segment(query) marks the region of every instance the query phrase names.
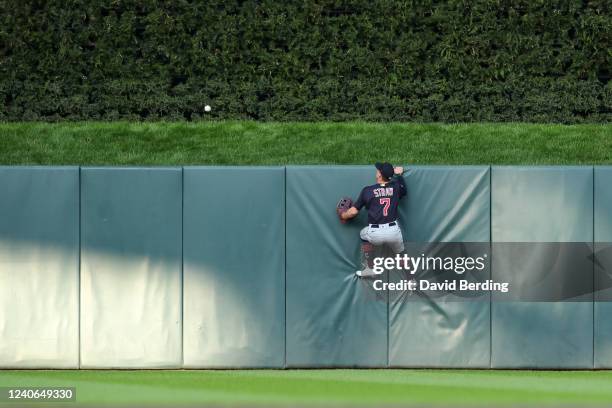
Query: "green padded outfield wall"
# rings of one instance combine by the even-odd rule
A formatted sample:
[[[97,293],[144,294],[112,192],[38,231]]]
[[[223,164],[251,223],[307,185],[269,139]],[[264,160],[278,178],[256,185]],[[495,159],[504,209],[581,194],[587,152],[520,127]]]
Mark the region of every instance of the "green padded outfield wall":
[[[423,292],[408,299],[405,294],[398,295],[390,294],[389,319],[389,365],[393,367],[490,367],[490,305],[488,293],[464,302],[451,294],[433,298]],[[490,174],[488,166],[472,167],[411,167],[405,175],[408,194],[401,202],[400,221],[405,241],[420,244],[432,242],[477,242],[488,243],[490,238]],[[396,271],[391,273],[391,280],[396,281],[403,275]]]
[[[0,167],[0,367],[33,368],[96,368],[421,367],[570,368],[612,368],[612,249],[612,167],[537,167],[439,166],[410,167],[405,176],[409,191],[400,208],[401,224],[407,246],[413,249],[435,244],[483,245],[491,251],[490,267],[483,276],[512,283],[512,294],[479,294],[472,298],[415,294],[409,299],[372,288],[370,280],[357,278],[353,273],[361,267],[359,230],[367,224],[365,214],[344,225],[339,223],[334,208],[340,196],[356,197],[363,186],[374,183],[374,166],[343,166],[126,168],[30,167]],[[396,280],[395,270],[381,278]],[[593,264],[593,240],[597,256]]]
[[[387,296],[377,297],[367,280],[357,278],[355,272],[360,266],[360,243],[359,232],[366,222],[365,213],[346,225],[339,224],[335,209],[336,204],[341,196],[356,197],[363,186],[375,182],[375,170],[373,166],[292,166],[287,168],[287,231],[286,290],[287,304],[286,363],[288,367],[387,367]]]
[[[0,167],[0,368],[78,368],[79,364],[79,295],[79,167]]]
[[[564,242],[585,246],[593,245],[593,167],[492,167],[492,279],[512,282],[513,298],[492,296],[492,368],[591,368],[593,364],[593,310],[592,295],[593,271],[591,262],[585,262],[574,268],[556,269],[559,264],[569,261],[568,254],[563,248]],[[592,290],[582,298],[549,301],[533,299],[533,293],[557,287],[563,290],[563,283],[576,281],[577,278]]]
[[[594,241],[596,257],[595,270],[594,337],[594,368],[612,368],[612,167],[596,167],[594,171]]]
[[[85,368],[177,368],[182,366],[182,265],[181,261],[182,243],[182,170],[178,168],[82,168],[81,176],[81,366]]]
[[[208,367],[271,367],[280,368],[284,366],[285,328],[285,167],[185,167],[184,175],[184,366],[189,368]]]

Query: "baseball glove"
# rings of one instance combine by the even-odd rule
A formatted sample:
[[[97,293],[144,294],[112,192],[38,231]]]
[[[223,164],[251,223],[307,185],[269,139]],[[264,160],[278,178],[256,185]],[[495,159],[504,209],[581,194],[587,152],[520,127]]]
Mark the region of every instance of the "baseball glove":
[[[341,215],[353,206],[353,202],[351,198],[347,197],[343,197],[338,202],[336,207],[336,211],[341,223],[345,223],[348,221],[341,219]]]

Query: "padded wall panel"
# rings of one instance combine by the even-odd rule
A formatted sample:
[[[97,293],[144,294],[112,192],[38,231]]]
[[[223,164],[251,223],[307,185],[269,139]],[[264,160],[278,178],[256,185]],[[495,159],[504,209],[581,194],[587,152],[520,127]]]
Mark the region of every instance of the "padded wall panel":
[[[390,294],[389,361],[390,366],[446,367],[488,367],[490,362],[490,305],[488,292],[468,300],[449,294],[434,298],[424,293],[407,296]],[[412,167],[405,175],[408,191],[407,197],[402,200],[400,218],[405,241],[419,244],[431,242],[479,242],[488,243],[490,238],[490,178],[489,167],[466,167]],[[391,272],[391,279],[397,281],[406,277],[397,272]],[[408,250],[410,256],[420,256]],[[483,245],[484,249],[488,252],[488,245]],[[483,256],[480,252],[474,256]],[[489,278],[487,269],[485,278]]]
[[[245,168],[216,167],[194,168],[186,167],[184,171],[184,367],[283,367],[285,353],[285,169],[265,167]]]
[[[78,322],[79,310],[78,297],[79,267],[78,263],[79,239],[78,234],[79,170],[75,167],[0,167],[0,367],[31,368],[78,368]]]
[[[375,170],[373,166],[345,166],[339,167],[305,166],[287,168],[287,306],[287,365],[293,367],[339,366],[382,367],[387,366],[387,293],[378,296],[374,293],[370,282],[356,277],[354,273],[360,266],[360,229],[366,225],[365,213],[343,226],[338,220],[335,211],[336,202],[343,196],[357,197],[363,186],[374,183]]]
[[[593,234],[593,172],[591,167],[493,167],[492,172],[492,230],[493,248],[492,279],[496,281],[512,281],[512,299],[499,298],[494,294],[492,298],[492,366],[496,368],[592,368],[593,344],[593,316],[592,293],[586,294],[581,298],[555,302],[531,300],[521,300],[522,296],[533,295],[532,285],[538,283],[543,289],[569,277],[567,268],[558,269],[567,275],[558,275],[556,268],[547,268],[555,262],[549,257],[561,255],[558,260],[563,260],[563,252],[551,251],[549,243],[576,243],[585,246],[591,245]],[[578,274],[580,282],[587,282],[592,285],[593,274],[592,263],[584,262],[581,267],[568,271],[572,274]],[[525,246],[502,244],[502,243],[534,243]]]
[[[179,168],[83,168],[81,173],[81,364],[83,368],[109,367],[132,368],[167,368],[180,367],[182,362],[181,305],[182,174]]]
[[[612,368],[612,244],[612,167],[595,167],[594,172],[594,213],[594,230],[596,259],[595,266],[595,303],[594,308],[595,319],[594,337],[594,364],[596,368]]]

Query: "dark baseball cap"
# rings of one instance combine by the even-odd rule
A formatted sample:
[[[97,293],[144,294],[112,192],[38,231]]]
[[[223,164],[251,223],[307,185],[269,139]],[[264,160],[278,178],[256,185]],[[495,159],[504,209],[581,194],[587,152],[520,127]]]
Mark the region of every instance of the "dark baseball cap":
[[[378,162],[374,165],[380,172],[383,177],[387,180],[391,179],[393,177],[394,173],[394,168],[390,163],[386,162],[380,163],[382,162]]]

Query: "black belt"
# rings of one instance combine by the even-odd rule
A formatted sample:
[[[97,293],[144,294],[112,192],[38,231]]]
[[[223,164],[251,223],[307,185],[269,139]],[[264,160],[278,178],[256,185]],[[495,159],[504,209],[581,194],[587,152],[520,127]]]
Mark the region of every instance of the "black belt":
[[[379,224],[370,224],[370,227],[375,228],[379,228]],[[387,224],[389,225],[387,226],[395,226],[396,224],[396,222],[392,222]]]

